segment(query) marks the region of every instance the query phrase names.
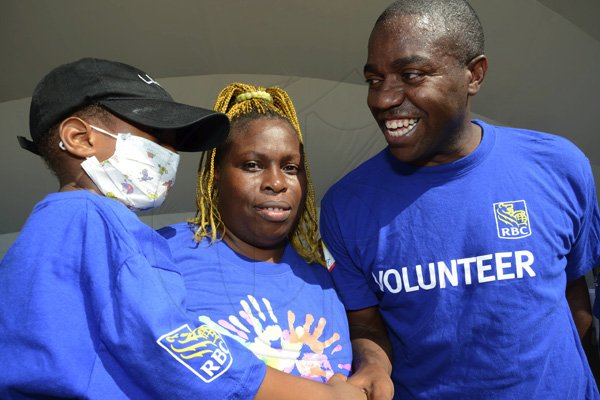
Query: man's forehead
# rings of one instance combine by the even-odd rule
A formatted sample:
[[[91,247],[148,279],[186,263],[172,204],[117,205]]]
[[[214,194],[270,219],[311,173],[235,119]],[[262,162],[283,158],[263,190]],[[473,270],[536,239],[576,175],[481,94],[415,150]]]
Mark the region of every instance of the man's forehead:
[[[368,48],[369,56],[376,48],[387,47],[391,47],[391,50],[409,50],[418,52],[423,50],[428,51],[447,53],[451,50],[449,47],[452,43],[451,32],[442,25],[435,24],[435,20],[443,20],[429,15],[407,15],[403,16],[392,17],[387,20],[383,21],[374,28],[368,42]]]
[[[449,31],[446,27],[446,23],[445,18],[431,14],[409,14],[405,15],[400,15],[392,16],[378,23],[374,28],[371,36],[381,36],[375,33],[392,34],[400,34],[403,36],[419,36],[426,40],[431,40],[446,35]]]

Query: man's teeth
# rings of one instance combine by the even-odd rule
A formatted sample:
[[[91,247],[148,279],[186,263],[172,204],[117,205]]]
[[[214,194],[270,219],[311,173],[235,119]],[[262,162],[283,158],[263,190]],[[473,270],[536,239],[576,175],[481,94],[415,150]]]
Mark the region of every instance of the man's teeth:
[[[411,131],[416,124],[419,120],[414,118],[410,118],[412,119],[407,119],[389,120],[384,123],[387,129],[389,134],[394,137],[399,137],[404,135]]]
[[[284,211],[284,209],[283,208],[267,207],[266,207],[261,208],[266,210],[273,211]]]

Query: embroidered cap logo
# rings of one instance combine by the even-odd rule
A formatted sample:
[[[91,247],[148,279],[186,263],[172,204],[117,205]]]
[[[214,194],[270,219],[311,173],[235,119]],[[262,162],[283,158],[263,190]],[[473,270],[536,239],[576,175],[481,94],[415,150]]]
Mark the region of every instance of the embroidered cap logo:
[[[138,77],[144,82],[149,85],[151,84],[155,84],[159,86],[162,86],[152,78],[147,74],[146,73],[144,78],[142,75],[138,74]]]

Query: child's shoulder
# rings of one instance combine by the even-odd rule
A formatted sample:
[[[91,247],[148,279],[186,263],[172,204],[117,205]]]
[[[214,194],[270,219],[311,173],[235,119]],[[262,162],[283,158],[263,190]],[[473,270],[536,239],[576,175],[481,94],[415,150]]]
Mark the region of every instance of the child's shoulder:
[[[187,241],[191,239],[196,231],[196,226],[189,222],[183,221],[157,229],[157,232],[162,236],[169,241],[179,241],[183,240]]]
[[[59,209],[66,208],[71,209],[72,213],[95,211],[102,211],[134,214],[123,205],[116,200],[102,195],[97,194],[87,190],[76,190],[72,191],[65,191],[52,193],[48,194],[45,198],[36,205],[36,209],[42,208]]]

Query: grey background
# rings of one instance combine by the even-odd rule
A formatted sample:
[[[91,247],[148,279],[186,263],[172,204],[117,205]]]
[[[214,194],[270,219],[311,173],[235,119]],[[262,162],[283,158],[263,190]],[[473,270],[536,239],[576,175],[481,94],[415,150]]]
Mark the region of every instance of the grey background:
[[[37,81],[52,67],[86,56],[114,59],[132,64],[146,71],[180,101],[211,108],[218,92],[224,85],[238,80],[265,85],[279,85],[287,89],[297,106],[319,199],[327,188],[344,174],[385,145],[365,104],[366,90],[362,75],[367,40],[375,19],[388,4],[389,0],[304,0],[294,1],[256,0],[171,0],[167,1],[127,0],[82,1],[78,0],[1,0],[0,5],[0,48],[3,54],[0,73],[0,182],[4,183],[0,203],[0,256],[19,231],[31,209],[45,194],[59,189],[57,183],[38,158],[18,147],[16,135],[27,135],[29,97]],[[600,100],[600,23],[600,0],[472,0],[485,28],[490,66],[482,91],[475,98],[473,110],[477,117],[501,124],[547,131],[565,136],[575,142],[591,160],[596,178],[600,181]],[[194,211],[195,178],[198,154],[184,154],[175,189],[163,207],[145,216],[144,220],[156,227],[191,216]]]

